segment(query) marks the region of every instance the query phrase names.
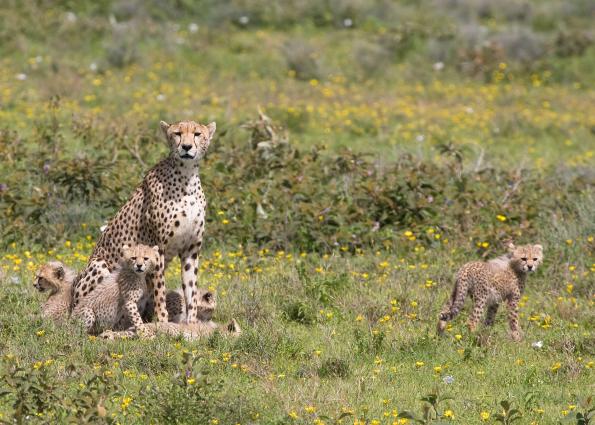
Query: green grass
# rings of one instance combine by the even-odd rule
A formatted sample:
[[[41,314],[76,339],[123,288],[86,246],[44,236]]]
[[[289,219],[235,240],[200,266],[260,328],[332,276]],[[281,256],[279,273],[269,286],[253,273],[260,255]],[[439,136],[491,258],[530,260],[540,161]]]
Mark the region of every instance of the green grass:
[[[260,0],[214,2],[124,1],[56,2],[10,1],[0,14],[5,25],[0,27],[0,261],[0,423],[25,421],[45,423],[210,423],[214,424],[407,423],[399,414],[408,411],[420,417],[428,403],[419,399],[432,394],[448,398],[438,404],[440,420],[463,424],[494,423],[506,400],[521,412],[520,424],[578,423],[577,414],[594,408],[584,400],[594,394],[594,223],[595,108],[590,2],[503,0],[496,8],[488,2],[441,2],[311,1],[271,4]],[[218,335],[195,343],[167,339],[107,342],[88,338],[75,324],[51,324],[38,316],[42,297],[33,290],[33,272],[41,263],[57,258],[79,269],[84,265],[103,224],[123,204],[148,168],[167,153],[157,129],[160,120],[217,120],[218,132],[201,172],[209,203],[206,248],[201,261],[200,283],[218,292],[217,321],[237,318],[244,333],[230,341]],[[436,316],[451,290],[453,273],[465,262],[502,254],[507,241],[544,244],[545,262],[529,279],[521,309],[524,340],[517,344],[508,339],[504,307],[494,327],[471,336],[464,327],[468,306],[442,339],[435,336]],[[260,141],[258,108],[271,118],[276,138],[267,152],[250,147]],[[179,287],[179,262],[173,263],[166,277],[169,288]]]
[[[113,371],[113,381],[123,388],[111,412],[127,422],[152,416],[140,406],[147,404],[142,387],[164,381],[180,370],[181,361],[176,359],[184,350],[195,351],[212,380],[223,380],[223,389],[216,393],[227,401],[212,414],[223,423],[310,423],[318,416],[338,417],[342,410],[354,411],[355,416],[390,423],[384,412],[421,411],[420,397],[436,392],[454,399],[445,401],[440,411],[452,410],[458,423],[480,423],[480,412],[498,413],[500,400],[511,400],[523,413],[523,422],[553,423],[563,418],[562,412],[593,393],[593,271],[574,261],[582,251],[562,245],[546,247],[544,267],[531,277],[521,311],[525,340],[517,345],[508,338],[505,314],[502,310],[493,329],[484,329],[472,336],[464,329],[465,311],[442,339],[434,335],[437,314],[452,285],[451,276],[457,265],[469,258],[462,250],[445,246],[418,253],[408,252],[401,257],[385,252],[366,252],[357,256],[333,254],[326,259],[313,255],[264,254],[248,274],[244,271],[252,260],[235,252],[210,252],[203,261],[202,284],[216,289],[219,295],[218,321],[238,317],[244,332],[236,341],[216,337],[197,343],[175,342],[170,340],[109,342],[87,339],[79,329],[45,323],[38,317],[39,297],[35,294],[28,273],[10,273],[24,281],[5,279],[1,293],[3,304],[11,307],[2,311],[2,352],[14,355],[25,368],[40,360],[55,359],[50,368],[58,386],[72,392],[83,378],[94,373],[93,364],[98,363]],[[307,307],[308,323],[285,312],[287,304],[301,302]],[[168,287],[177,285],[176,264],[168,276]],[[118,403],[125,396],[133,397],[129,407],[122,410]],[[76,365],[77,375],[67,373],[69,363]],[[301,419],[293,421],[286,416],[295,411]],[[76,248],[60,252],[67,259]],[[307,414],[306,406],[315,406],[315,414]],[[531,347],[536,341],[543,341],[543,348]],[[450,384],[443,382],[448,375],[455,380]],[[110,354],[123,354],[114,361]]]

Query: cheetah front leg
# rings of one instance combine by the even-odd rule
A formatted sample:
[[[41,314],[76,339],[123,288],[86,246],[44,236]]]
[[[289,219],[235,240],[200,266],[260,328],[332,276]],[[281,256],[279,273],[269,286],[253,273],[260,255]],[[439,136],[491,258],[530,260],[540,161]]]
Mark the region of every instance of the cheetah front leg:
[[[159,264],[155,266],[153,274],[147,276],[147,288],[153,288],[153,303],[158,322],[168,322],[168,314],[166,306],[166,291],[164,275],[165,263],[165,258],[162,252],[160,252]]]
[[[518,342],[522,340],[522,332],[519,325],[518,317],[518,304],[521,297],[517,295],[513,295],[507,299],[508,317],[509,325],[511,333],[511,337],[514,341]]]
[[[182,288],[184,292],[184,296],[186,305],[186,323],[197,323],[197,307],[199,303],[197,287],[198,259],[198,249],[194,250],[191,250],[180,255],[180,261],[182,265]]]

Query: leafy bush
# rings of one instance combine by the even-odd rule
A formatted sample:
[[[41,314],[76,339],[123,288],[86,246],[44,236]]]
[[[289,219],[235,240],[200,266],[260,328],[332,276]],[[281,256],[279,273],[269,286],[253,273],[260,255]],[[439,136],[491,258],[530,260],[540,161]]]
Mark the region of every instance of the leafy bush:
[[[124,388],[118,363],[107,356],[103,366],[93,368],[90,373],[87,366],[74,364],[67,366],[65,372],[56,367],[52,359],[32,363],[27,365],[13,355],[4,356],[0,365],[0,400],[3,406],[10,406],[10,410],[4,411],[2,419],[14,419],[10,423],[112,423],[125,422],[127,415],[133,413],[145,423],[189,423],[207,423],[216,415],[221,416],[233,411],[222,390],[222,381],[211,379],[203,357],[184,350],[177,360],[177,372],[162,382],[143,386],[136,392]],[[70,388],[61,384],[64,379],[74,379],[80,383]]]
[[[405,154],[390,162],[380,163],[367,154],[346,150],[333,154],[324,153],[320,148],[299,149],[291,144],[285,130],[262,113],[259,118],[243,126],[251,133],[248,142],[233,132],[227,132],[225,142],[215,143],[202,166],[202,179],[209,201],[207,237],[211,240],[268,248],[328,252],[342,247],[353,253],[359,247],[372,246],[397,247],[403,239],[401,229],[415,232],[419,242],[430,245],[438,241],[424,231],[429,228],[451,235],[464,235],[466,240],[496,242],[507,239],[521,227],[528,238],[536,233],[539,212],[548,210],[555,214],[572,214],[571,201],[579,193],[588,191],[590,177],[578,169],[563,180],[555,177],[558,173],[542,173],[526,170],[464,169],[466,150],[454,143],[444,144],[439,163],[421,160]],[[27,154],[28,137],[7,131],[0,132],[0,151],[4,153],[8,164],[0,173],[0,227],[4,244],[20,239],[47,244],[82,233],[74,224],[83,222],[98,227],[115,212],[130,195],[149,161],[156,161],[159,157],[153,146],[160,145],[155,135],[141,136],[142,142],[136,144],[125,134],[110,128],[100,129],[77,126],[77,137],[86,141],[86,150],[94,149],[105,154],[94,157],[73,156],[58,146],[50,159]],[[102,144],[106,137],[114,140],[110,159]],[[506,217],[505,223],[496,220],[497,214]],[[552,193],[550,197],[541,197],[543,192]]]

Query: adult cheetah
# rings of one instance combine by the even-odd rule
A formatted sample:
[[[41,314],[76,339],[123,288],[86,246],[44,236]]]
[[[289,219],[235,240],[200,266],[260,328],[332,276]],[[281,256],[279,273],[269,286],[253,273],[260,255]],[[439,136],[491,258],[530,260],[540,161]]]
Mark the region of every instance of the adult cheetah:
[[[216,122],[204,125],[189,120],[172,124],[161,121],[160,125],[170,148],[170,155],[151,169],[129,200],[109,223],[98,241],[86,267],[77,277],[73,286],[73,308],[112,272],[122,255],[122,246],[142,244],[159,247],[159,261],[152,273],[147,275],[147,287],[153,295],[157,321],[168,322],[164,276],[167,265],[175,256],[179,256],[182,266],[182,286],[186,304],[187,322],[192,323],[197,321],[196,307],[198,295],[196,277],[198,270],[198,259],[204,233],[206,201],[199,177],[199,160],[205,155],[216,129]]]

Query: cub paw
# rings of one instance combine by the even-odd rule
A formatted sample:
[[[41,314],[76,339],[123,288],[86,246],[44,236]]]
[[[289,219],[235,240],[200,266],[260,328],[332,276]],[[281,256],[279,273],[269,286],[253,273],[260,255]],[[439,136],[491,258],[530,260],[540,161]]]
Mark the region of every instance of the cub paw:
[[[520,342],[523,338],[522,332],[520,331],[512,331],[510,334],[511,337],[513,341],[518,342]]]
[[[136,334],[142,339],[151,339],[155,338],[155,337],[154,333],[150,331],[147,327],[143,325],[136,328]]]
[[[437,328],[437,333],[438,335],[442,335],[443,334],[445,330],[447,325],[447,321],[441,319],[438,321]]]
[[[110,330],[106,330],[99,335],[99,338],[103,339],[112,340],[116,339],[116,334],[114,331]]]

